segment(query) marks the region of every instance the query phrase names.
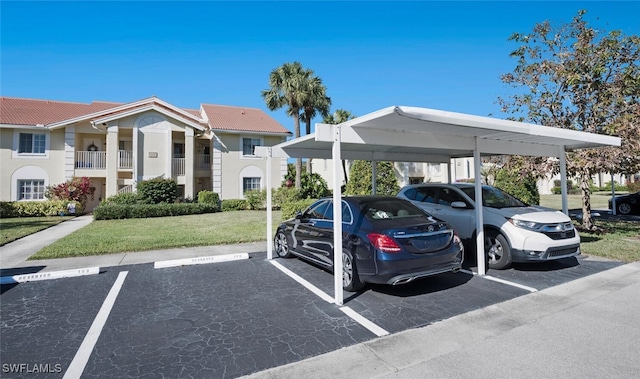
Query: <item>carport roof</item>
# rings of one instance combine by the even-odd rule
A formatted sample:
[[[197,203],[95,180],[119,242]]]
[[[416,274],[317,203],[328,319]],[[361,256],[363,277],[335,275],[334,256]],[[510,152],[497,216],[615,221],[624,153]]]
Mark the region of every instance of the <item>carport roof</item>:
[[[495,155],[508,154],[558,157],[561,151],[577,149],[610,146],[620,146],[620,138],[513,121],[417,107],[391,106],[340,124],[341,159],[350,159],[422,162],[449,162],[450,158],[467,157],[472,156],[476,146],[482,155]],[[334,125],[316,124],[316,133],[275,145],[272,149],[272,157],[309,158],[321,158],[330,159],[332,155],[332,144],[336,138]]]

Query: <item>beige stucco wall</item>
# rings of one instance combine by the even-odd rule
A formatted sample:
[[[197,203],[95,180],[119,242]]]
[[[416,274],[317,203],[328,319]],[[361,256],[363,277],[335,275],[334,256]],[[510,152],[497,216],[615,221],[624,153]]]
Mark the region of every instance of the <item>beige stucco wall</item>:
[[[11,201],[17,199],[17,179],[43,179],[46,186],[64,182],[64,130],[49,131],[44,129],[37,129],[31,128],[27,129],[15,128],[17,129],[0,128],[0,201]],[[33,156],[29,157],[17,155],[17,134],[21,132],[38,133],[44,132],[46,134],[47,144],[45,156]]]
[[[277,144],[283,142],[283,138],[279,136],[264,136],[248,134],[217,134],[224,146],[221,161],[221,169],[223,173],[221,190],[220,195],[220,199],[239,199],[244,197],[242,192],[242,177],[261,177],[261,185],[263,189],[266,188],[266,159],[261,157],[244,157],[242,154],[242,138],[261,138],[263,146],[272,146]],[[271,170],[272,184],[273,189],[279,187],[282,180],[282,168],[279,160],[274,160]]]

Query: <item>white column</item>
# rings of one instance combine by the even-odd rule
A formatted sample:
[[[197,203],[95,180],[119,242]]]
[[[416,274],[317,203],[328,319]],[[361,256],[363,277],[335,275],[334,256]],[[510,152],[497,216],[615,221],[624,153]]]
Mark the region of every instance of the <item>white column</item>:
[[[562,209],[563,213],[568,214],[568,205],[567,184],[566,161],[566,154],[563,146],[559,146],[559,160],[561,179],[561,187]]]
[[[332,149],[333,185],[333,204],[334,226],[334,237],[333,242],[334,246],[334,281],[335,303],[342,306],[344,296],[343,292],[342,277],[343,273],[342,250],[342,204],[340,172],[341,168],[341,127],[338,125],[334,125],[334,139]]]
[[[65,166],[64,176],[65,180],[71,180],[75,173],[75,126],[65,126],[65,151],[64,156]]]
[[[106,145],[107,149],[106,154],[106,189],[105,197],[109,197],[117,194],[118,188],[118,131],[119,133],[117,121],[110,121],[107,127],[107,136]]]
[[[273,259],[273,233],[272,226],[273,222],[272,201],[272,151],[271,147],[267,147],[266,166],[266,184],[267,196],[266,200],[267,214],[267,259]]]
[[[184,196],[195,200],[195,179],[194,164],[195,152],[194,129],[187,127],[185,130],[185,181]]]
[[[484,240],[482,193],[481,170],[481,158],[478,144],[478,140],[477,136],[475,140],[474,159],[475,197],[475,214],[476,236],[477,259],[478,271],[478,275],[486,275],[485,259]]]

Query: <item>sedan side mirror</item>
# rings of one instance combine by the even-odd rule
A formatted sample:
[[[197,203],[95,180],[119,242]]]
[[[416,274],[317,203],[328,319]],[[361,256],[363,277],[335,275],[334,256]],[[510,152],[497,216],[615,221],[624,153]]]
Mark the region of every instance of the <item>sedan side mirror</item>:
[[[462,201],[455,201],[450,204],[450,205],[452,208],[461,209],[467,209],[468,207],[466,203]]]

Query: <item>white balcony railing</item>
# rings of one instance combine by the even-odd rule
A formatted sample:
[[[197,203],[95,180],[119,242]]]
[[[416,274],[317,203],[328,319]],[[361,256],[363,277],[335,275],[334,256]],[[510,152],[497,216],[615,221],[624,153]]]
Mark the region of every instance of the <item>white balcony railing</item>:
[[[208,170],[211,168],[210,159],[210,155],[208,154],[198,154],[196,157],[196,169],[203,170]]]
[[[106,169],[106,160],[107,156],[105,151],[77,151],[75,154],[75,169]],[[118,150],[118,169],[133,169],[133,151]]]
[[[80,169],[106,169],[106,152],[102,151],[77,151],[75,161],[75,168]]]
[[[186,175],[185,174],[185,158],[173,158],[172,161],[172,175],[173,177]]]
[[[118,168],[121,169],[132,169],[133,167],[133,151],[119,150],[118,153]]]

